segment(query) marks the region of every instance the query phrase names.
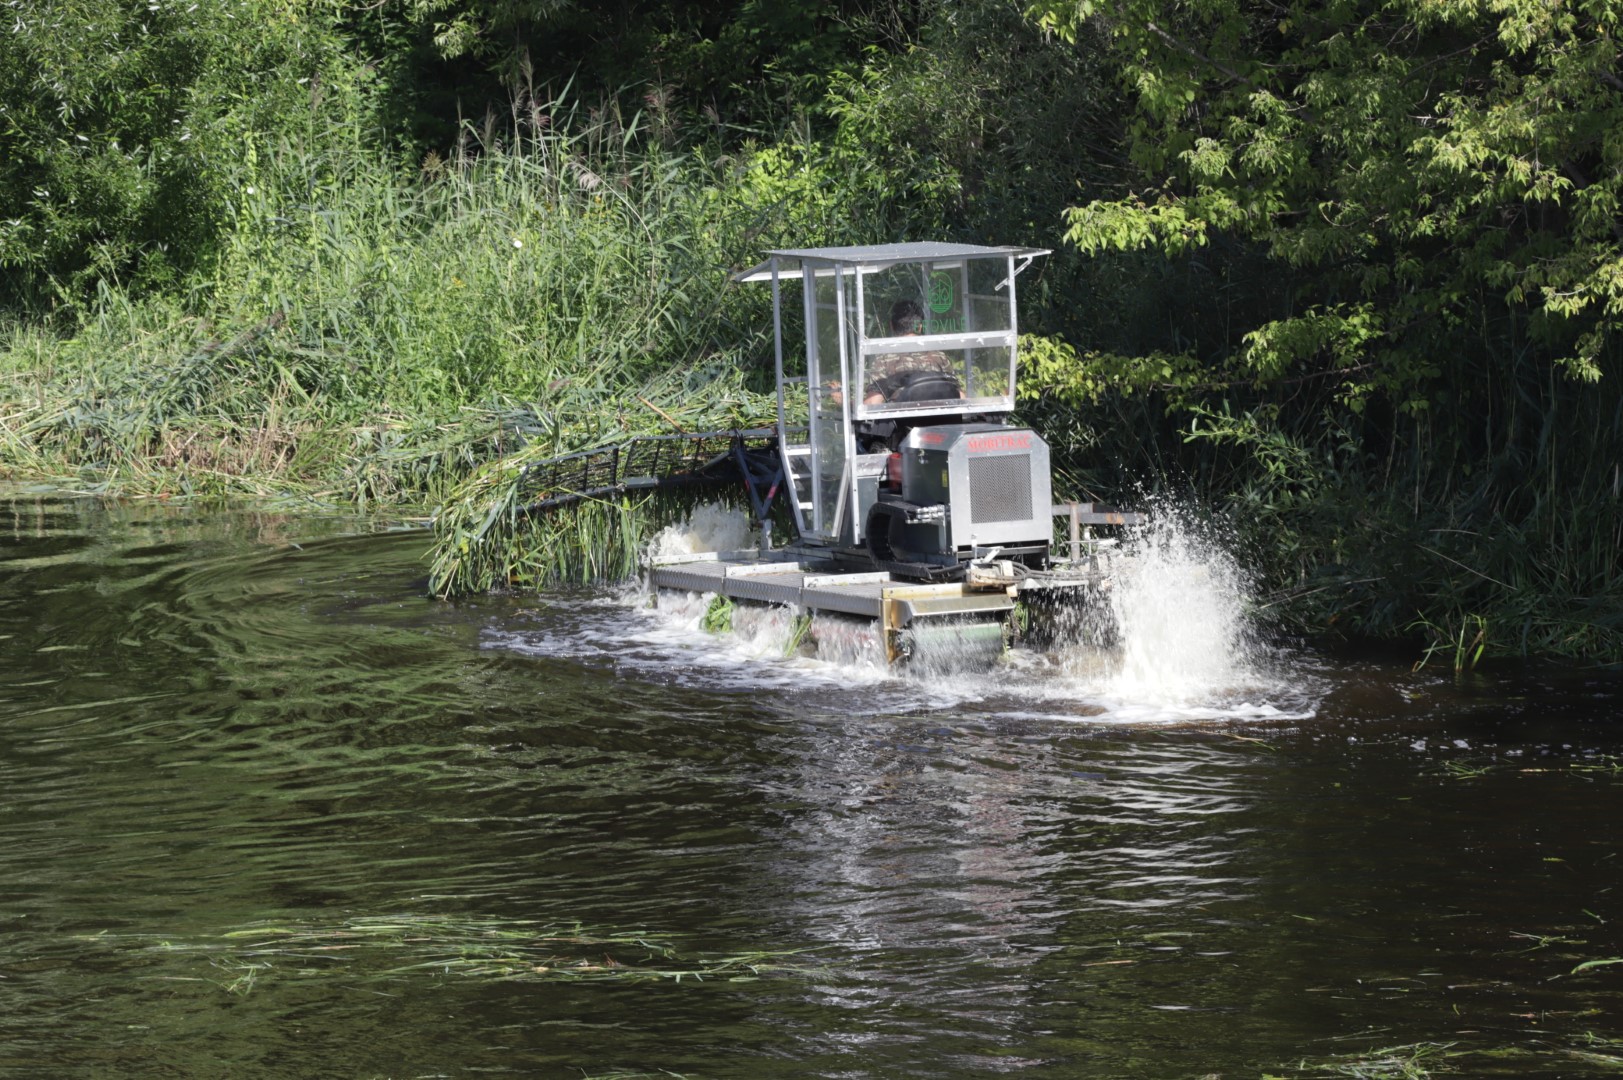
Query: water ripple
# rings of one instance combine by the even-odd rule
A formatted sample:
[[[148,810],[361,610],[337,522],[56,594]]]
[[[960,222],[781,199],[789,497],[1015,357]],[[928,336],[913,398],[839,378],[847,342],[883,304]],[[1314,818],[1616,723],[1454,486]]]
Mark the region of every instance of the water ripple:
[[[1617,1039],[1608,972],[1569,974],[1579,960],[1623,953],[1609,905],[1620,869],[1603,823],[1623,808],[1612,684],[1455,685],[1398,669],[1313,662],[1203,702],[1128,702],[1093,677],[1038,666],[987,678],[900,678],[871,666],[785,660],[768,632],[728,644],[621,596],[584,593],[439,604],[422,596],[422,534],[377,532],[359,521],[125,507],[30,496],[0,509],[0,1076],[594,1075],[622,1069],[710,1076],[1168,1076],[1276,1073],[1369,1030],[1388,1043],[1429,1040],[1555,1056],[1586,1033]],[[404,920],[541,921],[666,935],[697,956],[808,949],[816,973],[701,984],[569,984],[374,970],[359,962],[232,950],[233,932],[275,924],[311,933],[390,915]],[[1535,1045],[1518,1013],[1541,1015]]]

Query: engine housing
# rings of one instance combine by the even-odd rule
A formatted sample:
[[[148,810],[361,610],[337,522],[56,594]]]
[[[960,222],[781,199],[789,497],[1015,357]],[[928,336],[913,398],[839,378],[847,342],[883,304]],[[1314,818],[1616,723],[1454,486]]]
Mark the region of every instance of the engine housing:
[[[945,509],[945,555],[969,556],[976,548],[1046,546],[1052,538],[1052,495],[1049,447],[1030,429],[987,423],[923,426],[910,431],[901,445],[901,499],[916,505],[941,504]]]

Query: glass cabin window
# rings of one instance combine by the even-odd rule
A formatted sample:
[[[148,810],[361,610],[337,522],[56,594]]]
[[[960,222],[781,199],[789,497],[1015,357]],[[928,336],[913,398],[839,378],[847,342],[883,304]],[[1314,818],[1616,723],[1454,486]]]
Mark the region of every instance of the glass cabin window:
[[[852,382],[862,388],[855,414],[873,418],[922,412],[1007,410],[1013,406],[1014,321],[1010,258],[1003,256],[908,262],[885,266],[862,276],[857,296],[861,307],[861,337],[854,348]]]

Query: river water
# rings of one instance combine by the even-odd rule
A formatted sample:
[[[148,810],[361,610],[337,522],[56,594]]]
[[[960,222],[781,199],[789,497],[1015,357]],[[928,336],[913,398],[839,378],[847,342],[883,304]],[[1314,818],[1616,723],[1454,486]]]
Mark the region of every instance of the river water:
[[[1161,632],[1169,687],[1157,697],[1152,654],[1131,679],[1036,661],[982,676],[897,678],[861,665],[783,658],[748,633],[717,641],[628,594],[590,593],[445,603],[425,598],[425,533],[355,519],[118,506],[14,489],[0,498],[0,1077],[810,1077],[1231,1077],[1352,1075],[1613,1076],[1623,1064],[1622,963],[1581,965],[1623,957],[1623,733],[1618,675],[1524,669],[1457,680],[1444,668],[1251,648],[1232,673],[1189,682],[1180,655],[1199,649],[1188,601]]]

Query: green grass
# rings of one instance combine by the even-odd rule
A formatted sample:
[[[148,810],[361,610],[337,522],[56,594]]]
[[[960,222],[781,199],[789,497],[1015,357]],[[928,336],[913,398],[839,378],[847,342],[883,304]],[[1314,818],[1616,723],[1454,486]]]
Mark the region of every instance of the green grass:
[[[254,148],[233,166],[234,199],[219,262],[176,294],[135,301],[113,289],[71,327],[0,322],[0,478],[29,479],[96,494],[166,498],[248,498],[437,510],[434,588],[443,593],[621,578],[634,571],[645,538],[687,507],[684,497],[617,499],[540,517],[521,513],[525,463],[647,435],[761,426],[774,422],[766,291],[730,285],[727,273],[787,241],[844,242],[883,235],[884,196],[838,194],[814,149],[785,142],[727,157],[669,150],[611,107],[588,114],[554,105],[551,114],[525,113],[506,131],[469,132],[454,153],[405,174],[340,122],[312,131],[310,138]]]
[[[544,456],[670,429],[673,415],[711,428],[761,416],[766,296],[728,284],[727,272],[812,223],[801,194],[816,172],[767,157],[725,159],[670,151],[611,109],[585,116],[560,107],[541,122],[467,136],[454,154],[405,173],[337,121],[301,140],[257,147],[230,165],[235,193],[219,262],[174,293],[136,301],[112,289],[71,326],[0,321],[0,476],[41,479],[84,491],[163,497],[296,495],[330,502],[439,504],[480,466],[522,453]],[[846,228],[866,231],[872,222],[853,212]]]

